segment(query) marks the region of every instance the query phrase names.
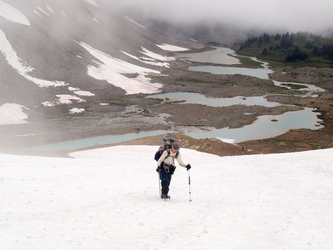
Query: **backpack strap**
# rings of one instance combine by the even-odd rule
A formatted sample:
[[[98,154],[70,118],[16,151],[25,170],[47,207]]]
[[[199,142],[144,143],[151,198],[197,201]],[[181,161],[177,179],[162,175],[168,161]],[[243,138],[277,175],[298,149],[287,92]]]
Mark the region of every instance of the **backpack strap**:
[[[170,157],[170,149],[165,150],[167,151],[168,155],[165,157],[163,161],[169,157]]]
[[[163,161],[169,157],[170,157],[170,149],[167,149],[168,154],[164,159]],[[176,160],[179,154],[179,151],[178,150],[175,156]]]

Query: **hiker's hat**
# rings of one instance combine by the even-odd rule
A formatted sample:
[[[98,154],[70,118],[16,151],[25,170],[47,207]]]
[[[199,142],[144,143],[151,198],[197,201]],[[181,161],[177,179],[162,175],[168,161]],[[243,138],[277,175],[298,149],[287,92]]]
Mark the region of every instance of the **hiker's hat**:
[[[173,149],[178,150],[179,150],[180,146],[179,146],[178,142],[173,142],[172,145]]]

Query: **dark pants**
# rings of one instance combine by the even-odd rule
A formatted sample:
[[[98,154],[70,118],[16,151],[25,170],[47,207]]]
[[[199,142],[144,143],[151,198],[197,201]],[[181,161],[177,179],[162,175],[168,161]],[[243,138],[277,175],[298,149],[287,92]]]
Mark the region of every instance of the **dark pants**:
[[[162,188],[162,194],[168,194],[169,190],[169,186],[171,181],[172,174],[170,173],[166,173],[165,169],[162,166],[162,169],[160,173],[160,176]]]

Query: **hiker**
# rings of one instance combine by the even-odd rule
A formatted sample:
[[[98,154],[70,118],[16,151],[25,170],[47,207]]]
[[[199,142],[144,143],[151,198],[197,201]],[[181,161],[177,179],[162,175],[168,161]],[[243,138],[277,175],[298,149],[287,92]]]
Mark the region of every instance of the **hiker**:
[[[187,170],[191,169],[191,165],[189,164],[186,165],[183,161],[180,154],[179,149],[180,148],[178,142],[173,142],[170,149],[168,149],[164,150],[157,162],[157,167],[156,171],[159,172],[162,186],[162,193],[161,198],[165,199],[170,197],[168,194],[170,184],[172,175],[174,172],[176,167],[174,164],[174,159],[176,158],[179,165],[187,169]]]

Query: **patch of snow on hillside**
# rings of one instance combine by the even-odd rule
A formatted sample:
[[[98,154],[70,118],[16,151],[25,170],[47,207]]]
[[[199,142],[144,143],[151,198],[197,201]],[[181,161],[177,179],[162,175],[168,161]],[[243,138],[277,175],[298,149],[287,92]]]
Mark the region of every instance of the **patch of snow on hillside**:
[[[173,57],[169,57],[163,56],[159,54],[153,52],[143,47],[141,47],[142,49],[141,53],[151,58],[162,61],[172,61],[176,59]]]
[[[74,91],[75,94],[79,96],[94,96],[96,95],[88,91],[84,91],[80,90],[78,91]]]
[[[29,117],[23,111],[23,109],[29,109],[21,105],[12,103],[7,103],[0,106],[0,125],[22,124],[27,123],[27,121],[24,121]]]
[[[170,191],[171,199],[166,201],[160,199],[158,177],[153,156],[158,146],[118,146],[70,153],[71,158],[56,158],[9,155],[0,154],[0,181],[1,213],[0,234],[0,245],[5,249],[186,249],[329,249],[333,249],[333,149],[317,150],[298,153],[223,157],[181,148],[180,152],[184,161],[192,165],[190,172],[178,166],[171,180]],[[189,201],[189,191],[191,187],[192,202]],[[191,181],[189,187],[189,172]]]
[[[48,13],[40,7],[38,7],[35,13],[38,13],[42,18],[42,15],[37,11],[39,11],[43,14],[49,16],[50,16],[49,13]]]
[[[151,58],[141,57],[139,58],[126,52],[122,51],[121,52],[130,57],[136,60],[149,65],[153,65],[156,66],[169,68],[170,66],[170,64],[166,62],[163,62],[157,61]]]
[[[190,50],[190,49],[177,46],[166,44],[154,44],[163,50],[170,51],[178,52],[182,51],[186,51]]]
[[[38,7],[38,10],[42,12],[44,14],[48,16],[51,16],[49,14],[40,7]]]
[[[62,10],[61,9],[61,13],[67,17],[69,16]]]
[[[33,71],[33,68],[29,66],[26,66],[21,63],[22,60],[18,57],[15,51],[7,39],[5,34],[1,29],[0,32],[0,51],[2,52],[6,59],[9,65],[10,65],[20,73],[21,75],[25,75],[30,72]]]
[[[68,89],[71,91],[73,91],[76,95],[81,96],[94,96],[96,95],[88,91],[83,91],[78,88],[69,87]]]
[[[94,1],[96,0],[85,0],[85,1],[93,6],[98,7],[100,6]]]
[[[72,114],[78,113],[82,113],[86,110],[83,108],[73,108],[69,110],[69,113]]]
[[[15,8],[8,4],[0,0],[0,16],[1,16],[6,19],[13,22],[18,23],[25,25],[30,25],[30,23],[28,19],[25,15]]]
[[[56,14],[55,11],[54,11],[47,5],[46,5],[48,10],[52,12],[54,14]]]
[[[127,19],[138,26],[144,29],[146,29],[146,27],[145,27],[142,25],[141,25],[133,20],[126,16],[124,17]]]
[[[121,88],[126,91],[127,94],[132,94],[145,93],[149,94],[153,93],[157,93],[162,86],[162,84],[158,83],[152,83],[150,77],[149,79],[148,74],[160,74],[160,72],[158,71],[134,65],[113,57],[86,44],[81,41],[80,45],[84,48],[92,55],[102,62],[95,62],[100,67],[90,66],[88,68],[88,75],[97,79],[101,80],[105,80],[111,84],[117,87]],[[136,73],[139,75],[135,78],[129,78],[122,74],[131,74]]]
[[[57,87],[64,86],[68,85],[68,83],[61,81],[52,81],[40,79],[33,77],[32,77],[28,75],[23,75],[26,79],[31,81],[38,85],[40,87]]]
[[[43,16],[35,10],[33,12],[37,15],[41,17]]]
[[[72,104],[72,100],[74,100],[78,102],[78,103],[87,102],[79,97],[71,95],[61,94],[63,95],[57,95],[57,96],[59,99],[58,103],[61,104]]]
[[[68,105],[74,103],[72,102],[73,100],[76,101],[78,103],[86,102],[86,100],[80,98],[80,97],[72,95],[63,94],[61,95],[55,95],[58,97],[58,101],[52,102],[46,101],[48,102],[43,102],[42,105],[44,105],[46,107],[53,107],[57,105],[65,104]]]
[[[221,141],[226,143],[235,144],[235,140],[234,139],[222,138],[218,137],[215,139],[221,140]]]
[[[67,83],[60,81],[52,81],[44,80],[29,76],[28,73],[33,71],[34,70],[32,67],[23,65],[21,62],[22,60],[20,59],[15,51],[7,39],[5,34],[1,29],[0,32],[0,50],[4,55],[9,65],[15,69],[20,75],[24,77],[28,80],[33,82],[39,86],[42,87],[51,87],[63,86],[67,85]]]

